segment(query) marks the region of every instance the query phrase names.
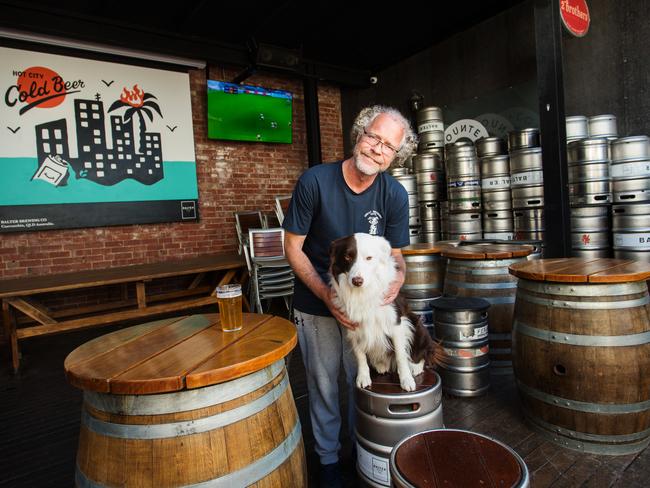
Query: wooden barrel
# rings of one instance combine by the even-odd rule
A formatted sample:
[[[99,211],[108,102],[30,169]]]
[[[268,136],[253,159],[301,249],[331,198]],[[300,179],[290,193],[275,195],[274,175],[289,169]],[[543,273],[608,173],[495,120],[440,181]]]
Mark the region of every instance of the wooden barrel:
[[[533,246],[523,245],[486,243],[465,245],[454,248],[446,248],[442,253],[448,260],[444,291],[446,296],[475,297],[487,300],[491,304],[488,316],[490,366],[492,371],[498,374],[512,373],[511,338],[512,322],[517,284],[517,278],[509,274],[509,266],[525,261],[534,250]]]
[[[185,486],[307,486],[306,465],[300,423],[295,406],[283,357],[294,341],[295,330],[290,322],[266,315],[245,314],[243,331],[226,333],[220,331],[217,314],[207,316],[199,315],[146,324],[107,335],[78,348],[66,360],[66,370],[70,381],[85,388],[75,482],[78,487],[123,486],[179,487]],[[186,388],[171,380],[181,371],[186,371],[181,382]],[[114,378],[111,371],[120,371]],[[125,363],[116,364],[120,357]]]
[[[547,259],[514,265],[510,271],[519,278],[515,310],[513,341],[515,375],[525,415],[533,425],[552,440],[566,447],[586,452],[617,455],[640,451],[650,443],[650,299],[645,281],[650,275],[650,265],[628,260],[571,258],[567,259]]]
[[[442,294],[443,289],[445,269],[444,262],[440,255],[441,247],[435,244],[425,243],[413,244],[402,249],[402,253],[406,264],[405,279],[401,291],[407,298],[435,298]]]
[[[453,429],[425,431],[405,438],[393,449],[390,459],[390,468],[393,486],[400,488],[431,487],[477,487],[526,488],[530,486],[529,472],[522,458],[510,447],[490,437],[472,432]]]
[[[391,486],[389,472],[389,458],[394,445],[407,436],[425,430],[443,427],[442,394],[440,375],[426,368],[423,373],[415,377],[416,383],[416,391],[408,392],[401,389],[398,375],[394,373],[380,375],[372,372],[372,385],[365,389],[357,388],[355,396],[356,406],[357,470],[360,478],[366,486]]]

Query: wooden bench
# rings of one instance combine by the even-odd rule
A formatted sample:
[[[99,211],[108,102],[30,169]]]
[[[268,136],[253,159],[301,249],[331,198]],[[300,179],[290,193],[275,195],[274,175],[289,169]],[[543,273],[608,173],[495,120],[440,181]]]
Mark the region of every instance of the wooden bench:
[[[214,293],[216,286],[236,281],[241,282],[247,278],[247,270],[243,258],[235,253],[208,255],[183,260],[59,274],[0,280],[0,297],[2,301],[4,333],[9,346],[12,366],[15,372],[19,366],[18,340],[37,336],[54,334],[176,311],[185,311],[192,308],[216,304]],[[122,285],[121,299],[99,304],[68,307],[54,311],[39,302],[40,294],[93,288],[108,285]],[[146,284],[155,279],[184,276],[195,275],[192,281],[186,289],[148,295]],[[128,288],[129,284],[135,284],[135,298],[128,298]]]

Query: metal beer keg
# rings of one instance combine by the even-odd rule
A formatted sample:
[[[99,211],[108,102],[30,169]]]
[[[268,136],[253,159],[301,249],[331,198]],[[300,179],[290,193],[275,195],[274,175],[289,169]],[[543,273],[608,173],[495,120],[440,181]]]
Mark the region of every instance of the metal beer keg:
[[[509,152],[511,152],[526,148],[534,148],[540,146],[540,136],[539,129],[535,128],[529,128],[510,132],[509,131],[508,140],[508,146]]]
[[[452,395],[464,397],[481,395],[486,392],[489,387],[488,324],[488,310],[490,303],[480,298],[470,297],[443,297],[432,303],[434,314],[434,328],[436,340],[441,341],[441,347],[437,348],[436,357],[439,372],[443,381],[443,391]]]
[[[632,259],[645,262],[650,264],[650,203],[645,203],[641,204],[617,204],[612,206],[612,224],[614,257],[621,259]]]
[[[367,486],[379,487],[392,486],[389,474],[389,457],[394,446],[403,438],[424,430],[443,427],[441,379],[436,372],[427,369],[416,377],[416,391],[406,392],[401,389],[398,375],[394,373],[381,375],[375,373],[371,374],[372,386],[364,389],[356,388],[356,411],[357,470],[363,484]]]

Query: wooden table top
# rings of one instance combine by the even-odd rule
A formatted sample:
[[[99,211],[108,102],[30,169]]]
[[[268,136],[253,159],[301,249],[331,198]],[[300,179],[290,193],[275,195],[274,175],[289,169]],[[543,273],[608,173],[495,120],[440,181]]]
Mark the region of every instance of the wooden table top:
[[[553,259],[543,259],[515,264],[509,267],[510,273],[520,278],[536,281],[587,283],[616,283],[642,281],[650,278],[650,264],[632,260],[597,258],[557,258]]]
[[[152,394],[198,388],[228,381],[260,370],[286,356],[297,344],[297,336],[294,324],[285,319],[269,315],[244,313],[243,328],[236,332],[221,332],[218,314],[192,315],[155,321],[120,330],[95,339],[79,347],[69,354],[64,363],[65,373],[71,384],[81,389],[114,394]]]
[[[529,255],[534,251],[534,247],[529,245],[513,244],[499,244],[487,243],[485,244],[471,244],[455,247],[447,247],[442,252],[443,256],[454,259],[469,259],[473,260],[480,259],[506,259],[518,257],[525,257]]]
[[[435,243],[417,243],[411,244],[402,248],[401,249],[403,255],[425,255],[440,254],[444,250],[450,248],[454,248],[458,245],[460,241],[448,240],[446,241],[439,241]]]
[[[160,278],[243,267],[245,263],[242,257],[234,253],[223,253],[225,254],[205,255],[194,258],[120,267],[38,276],[0,280],[0,298],[16,296],[23,296],[47,292],[81,288]]]

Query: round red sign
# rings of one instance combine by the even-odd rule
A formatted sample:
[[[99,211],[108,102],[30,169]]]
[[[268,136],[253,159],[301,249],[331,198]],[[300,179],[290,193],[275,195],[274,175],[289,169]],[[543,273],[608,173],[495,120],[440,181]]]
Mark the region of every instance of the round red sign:
[[[563,23],[569,32],[578,37],[586,36],[590,23],[590,15],[586,0],[560,0],[560,10]]]

